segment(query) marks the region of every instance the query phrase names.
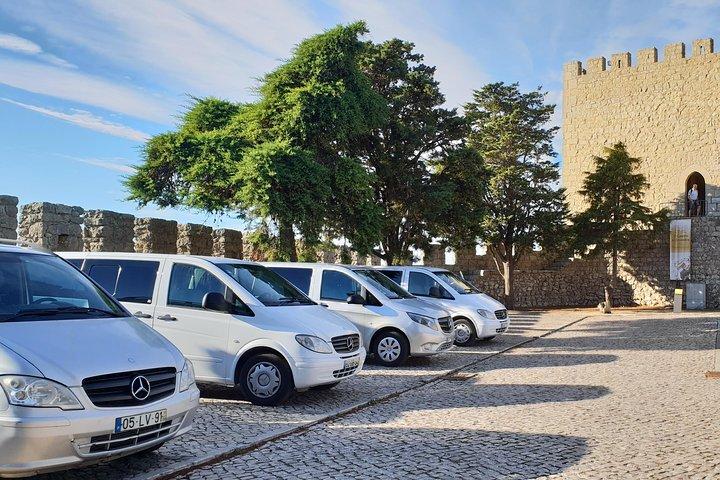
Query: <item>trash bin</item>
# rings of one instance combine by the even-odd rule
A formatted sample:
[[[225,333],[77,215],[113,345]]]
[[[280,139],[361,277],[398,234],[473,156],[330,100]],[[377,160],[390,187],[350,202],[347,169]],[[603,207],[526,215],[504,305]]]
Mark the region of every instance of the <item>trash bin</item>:
[[[676,313],[680,313],[682,310],[683,288],[677,288],[679,289],[675,289],[673,307],[673,312]]]

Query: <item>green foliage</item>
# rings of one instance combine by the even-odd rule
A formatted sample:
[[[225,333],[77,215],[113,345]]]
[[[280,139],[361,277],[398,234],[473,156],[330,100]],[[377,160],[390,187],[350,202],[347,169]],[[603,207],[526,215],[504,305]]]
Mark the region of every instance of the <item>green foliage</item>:
[[[383,212],[379,234],[372,242],[381,247],[374,252],[390,264],[408,262],[411,258],[411,247],[425,247],[428,243],[428,230],[443,210],[443,203],[447,198],[438,186],[428,161],[433,156],[441,156],[466,134],[465,122],[455,111],[441,108],[445,100],[434,77],[435,69],[422,63],[423,55],[413,52],[414,44],[397,39],[378,44],[368,43],[365,54],[361,58],[361,66],[375,91],[382,96],[387,107],[387,120],[367,135],[361,136],[356,149],[369,170],[374,174],[372,184],[375,205]]]
[[[642,204],[645,190],[648,186],[645,176],[636,172],[642,159],[630,156],[623,143],[616,143],[613,147],[605,148],[605,157],[594,156],[593,160],[595,168],[595,172],[583,172],[586,176],[580,193],[584,196],[588,204],[587,209],[574,217],[575,246],[579,251],[594,254],[616,253],[626,250],[630,245],[633,230],[648,230],[661,231],[659,227],[667,220],[667,211],[654,212]],[[587,251],[588,245],[595,245],[593,249]]]

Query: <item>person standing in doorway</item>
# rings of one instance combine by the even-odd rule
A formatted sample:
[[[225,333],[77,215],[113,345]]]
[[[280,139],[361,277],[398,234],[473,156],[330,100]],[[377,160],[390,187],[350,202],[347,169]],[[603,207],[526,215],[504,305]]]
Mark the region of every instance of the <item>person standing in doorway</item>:
[[[691,189],[688,192],[687,196],[689,204],[689,216],[697,216],[699,213],[699,201],[698,197],[699,193],[697,188],[697,184],[693,184]]]

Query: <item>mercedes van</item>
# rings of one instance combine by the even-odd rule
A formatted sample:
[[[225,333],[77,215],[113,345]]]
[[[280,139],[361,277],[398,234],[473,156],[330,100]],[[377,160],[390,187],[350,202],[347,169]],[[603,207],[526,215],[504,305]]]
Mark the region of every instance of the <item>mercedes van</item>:
[[[48,251],[12,239],[0,242],[0,477],[21,477],[81,466],[158,448],[165,442],[190,430],[200,394],[194,382],[192,365],[169,341],[133,316],[101,288],[62,259]]]
[[[467,345],[476,340],[490,340],[508,330],[509,324],[508,314],[504,305],[481,291],[469,282],[446,269],[418,266],[375,267],[375,268],[411,293],[450,311],[454,320],[456,331],[455,344],[460,345]]]
[[[387,366],[397,366],[403,364],[409,356],[424,356],[436,354],[452,347],[455,331],[449,312],[430,303],[423,301],[408,293],[379,272],[368,267],[343,265],[279,262],[264,263],[271,270],[283,276],[311,298],[332,310],[345,316],[360,330],[366,349],[374,355],[377,362]]]
[[[325,389],[333,387],[343,379],[356,375],[362,368],[365,357],[359,331],[346,319],[318,305],[280,276],[256,263],[226,258],[185,255],[121,253],[61,252],[63,256],[94,279],[138,317],[175,344],[194,364],[197,381],[239,387],[248,400],[257,405],[277,405],[286,399],[293,390],[302,391],[310,388]]]

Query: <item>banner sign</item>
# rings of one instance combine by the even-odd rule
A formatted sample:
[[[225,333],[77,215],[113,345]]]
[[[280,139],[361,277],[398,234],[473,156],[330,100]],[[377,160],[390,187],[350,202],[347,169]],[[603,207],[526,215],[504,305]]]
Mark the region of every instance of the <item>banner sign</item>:
[[[678,220],[672,220],[670,226],[670,280],[687,280],[690,275],[691,232],[691,219],[680,219]]]

